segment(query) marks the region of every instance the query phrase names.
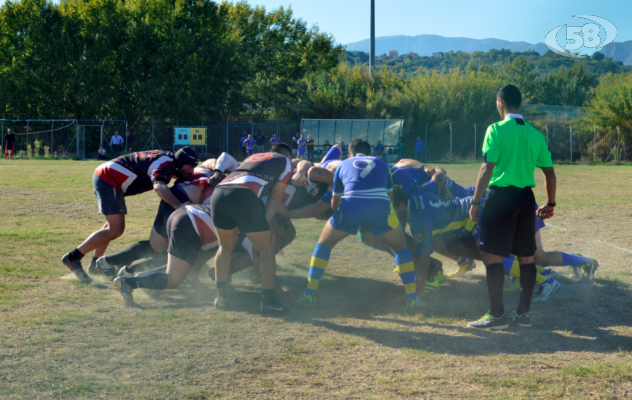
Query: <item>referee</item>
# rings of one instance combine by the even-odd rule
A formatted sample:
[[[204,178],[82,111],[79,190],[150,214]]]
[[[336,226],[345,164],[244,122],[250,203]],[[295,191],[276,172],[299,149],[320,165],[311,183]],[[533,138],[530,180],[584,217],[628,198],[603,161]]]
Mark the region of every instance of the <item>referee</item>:
[[[543,135],[525,121],[519,110],[521,103],[521,93],[515,85],[505,85],[497,91],[496,107],[503,121],[488,126],[483,145],[483,163],[479,172],[474,196],[471,201],[470,218],[478,222],[481,198],[489,184],[489,189],[480,221],[481,233],[480,248],[486,268],[487,283],[491,306],[487,314],[477,321],[469,322],[468,327],[482,329],[506,329],[510,322],[523,327],[530,327],[529,309],[536,279],[536,268],[533,257],[536,251],[535,230],[535,218],[547,219],[553,216],[555,204],[556,178],[550,153]],[[502,260],[511,254],[517,256],[520,266],[520,302],[517,310],[510,318],[505,315],[503,300],[504,270]],[[536,167],[542,169],[546,181],[547,202],[534,213],[536,205],[532,189],[535,185],[534,172]]]

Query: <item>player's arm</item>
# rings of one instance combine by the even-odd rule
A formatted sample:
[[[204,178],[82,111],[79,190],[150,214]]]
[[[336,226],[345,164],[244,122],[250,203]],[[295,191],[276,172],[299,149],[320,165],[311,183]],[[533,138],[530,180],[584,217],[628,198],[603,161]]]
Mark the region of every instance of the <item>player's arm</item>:
[[[341,201],[341,198],[344,193],[344,185],[339,175],[340,173],[340,168],[337,168],[334,174],[333,193],[331,201],[331,208],[336,211]]]
[[[308,175],[309,179],[313,181],[313,182],[326,183],[331,186],[334,181],[334,173],[325,168],[314,166],[308,169]]]
[[[266,219],[269,223],[277,212],[281,203],[282,197],[288,185],[282,181],[277,181],[274,185],[266,203],[266,210],[265,215]]]
[[[545,184],[547,196],[547,203],[555,204],[556,192],[556,175],[553,167],[541,167],[542,170],[545,176]],[[554,207],[543,205],[545,206],[540,206],[537,212],[538,216],[543,219],[551,218],[554,214]]]
[[[491,179],[496,163],[497,162],[483,162],[480,169],[476,184],[474,196],[472,200],[472,204],[470,208],[470,219],[475,222],[479,221],[478,215],[480,210],[480,204],[474,204],[479,203],[487,188]]]
[[[190,204],[188,203],[181,203],[173,194],[169,189],[169,187],[164,182],[160,181],[155,181],[153,186],[156,193],[161,199],[170,205],[175,209],[181,208],[184,204]]]
[[[305,187],[307,184],[308,173],[311,167],[313,167],[313,163],[307,160],[300,160],[296,159],[292,162],[294,167],[296,171],[292,177],[292,183],[297,187]]]
[[[288,211],[286,217],[292,219],[298,219],[313,218],[317,217],[326,212],[330,210],[330,204],[322,201],[318,201],[314,203],[303,207],[298,209]]]

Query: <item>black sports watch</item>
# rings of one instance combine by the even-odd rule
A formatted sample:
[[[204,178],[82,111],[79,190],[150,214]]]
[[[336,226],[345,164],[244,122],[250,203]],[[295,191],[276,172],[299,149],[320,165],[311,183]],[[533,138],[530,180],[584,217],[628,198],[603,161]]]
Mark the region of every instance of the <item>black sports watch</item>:
[[[479,201],[475,201],[471,200],[470,203],[473,206],[480,206],[481,204],[481,202]]]
[[[546,204],[546,205],[550,207],[554,207],[556,206],[556,202],[551,203],[547,201]]]

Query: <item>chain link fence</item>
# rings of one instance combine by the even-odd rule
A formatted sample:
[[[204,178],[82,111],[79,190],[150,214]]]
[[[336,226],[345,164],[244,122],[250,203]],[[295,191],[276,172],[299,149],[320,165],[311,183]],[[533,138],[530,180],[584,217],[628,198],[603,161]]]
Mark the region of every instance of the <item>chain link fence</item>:
[[[16,134],[15,153],[16,157],[57,157],[97,159],[100,145],[107,151],[106,159],[114,158],[113,148],[110,144],[116,130],[125,139],[118,154],[151,149],[176,150],[179,146],[174,144],[174,128],[186,126],[206,128],[206,145],[194,146],[201,156],[209,157],[225,151],[240,159],[245,155],[241,140],[244,135],[260,132],[266,137],[265,150],[269,149],[273,132],[284,143],[291,144],[293,136],[301,131],[301,123],[233,121],[216,122],[194,121],[158,122],[153,121],[134,124],[129,124],[125,121],[41,120],[2,120],[2,146],[4,150],[4,135],[9,128]],[[579,121],[555,120],[531,120],[532,124],[545,136],[554,160],[560,162],[629,162],[632,155],[632,133],[617,127],[600,127],[584,124]],[[415,141],[418,136],[425,142],[425,162],[444,162],[470,160],[480,160],[483,140],[487,126],[475,123],[451,123],[429,124],[421,131],[408,130],[404,121],[405,157],[413,158],[415,154]],[[385,146],[394,153],[389,160],[396,160],[395,146]]]

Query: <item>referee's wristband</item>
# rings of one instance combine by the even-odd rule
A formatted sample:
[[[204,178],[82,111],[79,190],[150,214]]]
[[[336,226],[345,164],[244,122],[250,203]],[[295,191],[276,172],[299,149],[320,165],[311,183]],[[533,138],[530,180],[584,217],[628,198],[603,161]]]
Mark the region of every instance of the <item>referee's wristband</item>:
[[[470,204],[473,206],[480,206],[481,204],[481,202],[479,201],[470,201]]]
[[[550,207],[556,207],[556,202],[550,203],[551,202],[546,202],[546,205]]]

